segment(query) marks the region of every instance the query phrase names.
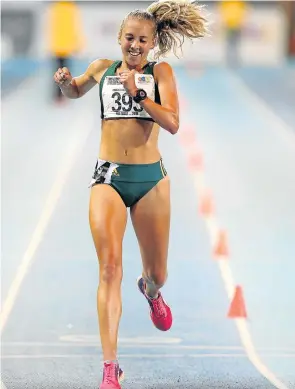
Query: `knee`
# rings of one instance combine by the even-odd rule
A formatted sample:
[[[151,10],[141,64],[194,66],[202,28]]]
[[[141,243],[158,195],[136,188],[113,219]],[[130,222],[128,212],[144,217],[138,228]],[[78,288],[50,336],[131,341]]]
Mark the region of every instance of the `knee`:
[[[159,288],[163,287],[167,279],[167,272],[152,271],[146,273],[146,277],[148,282],[153,284],[157,287]]]
[[[101,263],[99,269],[100,267],[100,281],[108,284],[121,283],[122,279],[123,272],[122,269],[122,265],[116,262],[112,261],[106,261],[102,263]]]

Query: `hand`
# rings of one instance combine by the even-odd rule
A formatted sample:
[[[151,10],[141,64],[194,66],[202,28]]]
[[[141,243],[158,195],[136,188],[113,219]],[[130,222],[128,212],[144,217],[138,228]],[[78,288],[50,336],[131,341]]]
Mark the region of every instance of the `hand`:
[[[123,85],[129,95],[133,97],[136,95],[137,88],[135,82],[135,75],[136,71],[134,70],[130,70],[132,71],[127,70],[120,73],[120,81]]]
[[[59,68],[55,74],[54,75],[54,79],[56,83],[60,86],[62,85],[65,86],[69,86],[73,77],[72,76],[68,69],[69,68],[64,67],[63,68]]]

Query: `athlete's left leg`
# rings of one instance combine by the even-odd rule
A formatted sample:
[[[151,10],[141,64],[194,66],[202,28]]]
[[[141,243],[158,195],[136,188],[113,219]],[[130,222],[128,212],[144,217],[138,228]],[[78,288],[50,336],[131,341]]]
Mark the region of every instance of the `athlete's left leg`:
[[[148,301],[151,309],[151,317],[154,324],[158,329],[165,331],[171,328],[172,322],[172,316],[170,308],[163,299],[160,289],[165,283],[167,276],[167,263],[170,227],[170,181],[167,175],[141,199],[131,208],[131,217],[135,232],[138,240],[142,258],[143,268],[142,276],[138,280],[138,284],[139,288]]]

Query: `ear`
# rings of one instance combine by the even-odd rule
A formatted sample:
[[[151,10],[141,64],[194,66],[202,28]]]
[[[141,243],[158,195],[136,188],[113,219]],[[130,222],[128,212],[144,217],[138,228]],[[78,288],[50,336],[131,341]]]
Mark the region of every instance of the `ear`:
[[[157,37],[156,35],[153,39],[153,43],[152,44],[151,49],[154,49],[157,44],[157,40],[158,42]]]

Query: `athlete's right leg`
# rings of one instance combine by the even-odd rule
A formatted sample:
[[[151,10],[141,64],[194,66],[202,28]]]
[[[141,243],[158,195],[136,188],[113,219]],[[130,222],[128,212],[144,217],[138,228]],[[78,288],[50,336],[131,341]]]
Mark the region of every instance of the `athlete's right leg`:
[[[97,294],[97,304],[100,333],[103,356],[104,361],[117,359],[117,339],[119,323],[122,310],[121,297],[122,263],[122,243],[127,221],[127,210],[119,194],[110,186],[106,184],[99,184],[92,187],[90,199],[89,218],[90,226],[99,262],[99,284]]]

